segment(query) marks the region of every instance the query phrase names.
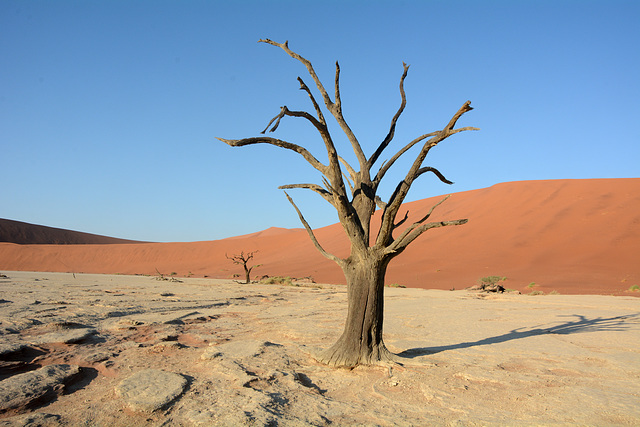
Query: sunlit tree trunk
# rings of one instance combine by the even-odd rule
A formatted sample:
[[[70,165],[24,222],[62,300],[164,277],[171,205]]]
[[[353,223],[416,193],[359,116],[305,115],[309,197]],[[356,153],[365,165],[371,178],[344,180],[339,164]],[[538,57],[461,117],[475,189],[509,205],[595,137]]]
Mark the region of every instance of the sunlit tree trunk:
[[[348,311],[343,333],[334,345],[325,351],[319,356],[320,360],[328,364],[338,366],[354,366],[360,364],[373,364],[383,361],[391,361],[394,356],[386,349],[383,340],[384,298],[384,282],[388,261],[383,260],[376,256],[369,256],[354,262],[347,262],[343,269],[347,283],[348,301]]]

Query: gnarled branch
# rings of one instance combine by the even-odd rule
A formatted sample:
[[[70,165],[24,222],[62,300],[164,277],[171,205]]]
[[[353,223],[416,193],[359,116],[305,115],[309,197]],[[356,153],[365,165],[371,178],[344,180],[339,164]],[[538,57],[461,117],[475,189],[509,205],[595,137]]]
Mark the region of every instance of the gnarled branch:
[[[458,220],[434,222],[423,224],[416,228],[402,239],[396,239],[393,244],[388,247],[385,251],[388,254],[398,254],[401,252],[418,237],[425,232],[430,229],[448,226],[462,225],[468,222],[468,219],[458,219]]]
[[[298,153],[317,170],[324,174],[328,173],[328,167],[319,161],[306,149],[298,145],[274,138],[266,137],[254,137],[252,138],[248,138],[237,140],[232,140],[220,138],[215,138],[230,146],[235,147],[264,143],[276,146],[294,151]]]
[[[416,174],[416,178],[423,174],[423,173],[430,172],[434,173],[443,183],[451,185],[453,184],[453,182],[445,178],[444,175],[435,168],[431,167],[424,167],[420,169],[419,169],[417,173]]]
[[[332,101],[316,73],[310,61],[293,51],[288,46],[288,40],[283,43],[278,43],[268,39],[262,39],[258,41],[282,48],[288,55],[299,61],[306,67],[308,72],[316,84],[317,88],[321,92],[325,105],[334,117],[349,140],[361,166],[361,172],[369,172],[366,168],[367,161],[360,144],[355,135],[346,122],[342,114],[341,103],[339,96],[339,76],[340,70],[339,65],[336,61],[335,93],[336,101]]]
[[[471,127],[459,129],[453,129],[458,119],[466,112],[471,111],[470,101],[467,101],[454,115],[447,125],[428,140],[426,141],[417,157],[414,161],[406,176],[400,183],[394,192],[391,199],[383,213],[382,223],[378,235],[376,244],[382,244],[389,242],[393,228],[393,223],[396,215],[415,179],[427,170],[422,171],[422,164],[430,149],[453,134],[466,130],[478,130]]]
[[[374,200],[376,204],[377,207],[381,209],[385,209],[387,205],[378,195],[376,195]]]
[[[369,159],[368,164],[370,168],[377,160],[384,150],[389,144],[392,140],[394,136],[397,121],[402,113],[406,105],[406,95],[404,89],[404,81],[408,73],[409,65],[403,62],[403,66],[404,70],[402,76],[400,80],[400,84],[401,104],[398,110],[392,119],[389,132],[388,133],[378,148],[374,153]]]

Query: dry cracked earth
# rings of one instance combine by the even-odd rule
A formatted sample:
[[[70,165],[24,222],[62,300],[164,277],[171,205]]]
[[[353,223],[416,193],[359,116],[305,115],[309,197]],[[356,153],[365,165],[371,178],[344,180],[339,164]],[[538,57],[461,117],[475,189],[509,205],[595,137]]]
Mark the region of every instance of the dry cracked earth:
[[[307,284],[302,286],[248,285],[209,279],[184,279],[180,282],[158,281],[152,277],[19,272],[6,272],[0,281],[0,426],[131,426],[254,425],[258,426],[351,425],[640,425],[640,348],[639,298],[558,296],[534,297],[519,295],[485,296],[464,292],[387,289],[385,339],[390,349],[399,354],[399,365],[333,369],[316,362],[311,355],[339,337],[346,312],[345,287]]]

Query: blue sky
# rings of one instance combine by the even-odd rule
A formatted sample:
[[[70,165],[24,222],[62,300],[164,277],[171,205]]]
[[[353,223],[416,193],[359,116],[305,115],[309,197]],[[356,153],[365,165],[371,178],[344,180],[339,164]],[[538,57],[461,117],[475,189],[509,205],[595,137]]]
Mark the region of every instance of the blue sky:
[[[467,99],[475,109],[465,115],[459,125],[480,127],[481,131],[458,134],[433,150],[424,164],[437,168],[456,184],[448,186],[429,175],[420,178],[409,193],[409,200],[486,187],[500,182],[545,179],[640,177],[640,25],[640,1],[322,1],[54,1],[0,1],[0,216],[4,218],[118,237],[152,241],[187,241],[210,240],[254,232],[270,227],[300,228],[299,220],[278,185],[319,181],[318,173],[296,154],[270,146],[231,148],[214,139],[256,136],[282,106],[312,111],[305,94],[298,89],[297,75],[312,85],[304,67],[276,47],[257,43],[262,37],[289,43],[290,47],[311,61],[327,87],[331,87],[335,60],[340,61],[343,113],[369,155],[385,135],[400,101],[398,86],[403,61],[412,64],[405,85],[408,103],[386,158],[416,136],[441,128]],[[291,193],[314,228],[338,222],[334,210],[314,193],[297,189]],[[305,121],[288,118],[273,136],[303,145],[322,160],[323,145]],[[381,196],[388,196],[412,160],[410,152],[389,174]],[[347,159],[350,148],[334,126],[334,138]]]

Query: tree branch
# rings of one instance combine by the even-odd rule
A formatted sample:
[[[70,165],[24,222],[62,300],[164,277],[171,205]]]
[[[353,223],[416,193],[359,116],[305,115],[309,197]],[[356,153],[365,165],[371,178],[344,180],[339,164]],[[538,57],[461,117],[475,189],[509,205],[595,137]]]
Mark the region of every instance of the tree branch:
[[[400,80],[400,84],[401,104],[398,110],[394,116],[391,122],[390,129],[387,135],[378,148],[374,153],[369,159],[368,163],[370,167],[377,161],[379,157],[392,140],[394,136],[397,121],[402,113],[406,105],[406,95],[404,89],[404,81],[408,73],[409,65],[403,62],[404,71]]]
[[[268,39],[262,39],[258,41],[279,47],[285,51],[288,55],[302,63],[306,67],[308,72],[316,84],[317,88],[321,92],[325,105],[334,117],[349,140],[361,166],[361,171],[369,171],[366,168],[366,158],[360,144],[352,131],[346,122],[342,114],[341,104],[339,98],[339,73],[340,71],[338,63],[336,63],[335,91],[337,98],[334,104],[316,73],[310,61],[293,51],[288,46],[288,40],[283,43],[278,43]]]
[[[409,212],[407,209],[407,213],[406,211],[405,215],[402,220],[401,220],[397,223],[394,224],[394,229],[400,227],[402,225],[407,221]]]
[[[339,85],[340,67],[338,61],[336,61],[335,66],[336,67],[334,83],[335,89],[335,101],[336,109],[340,114],[341,116],[341,101]]]
[[[296,211],[298,215],[300,220],[305,228],[310,238],[314,244],[316,248],[322,255],[331,260],[341,265],[343,264],[343,260],[325,251],[318,241],[310,226],[293,200],[286,191],[285,195]]]
[[[384,245],[390,240],[393,229],[393,224],[397,213],[415,179],[429,169],[422,169],[422,164],[430,149],[453,134],[466,130],[476,130],[476,128],[471,128],[453,129],[458,119],[466,112],[471,111],[470,101],[467,101],[454,115],[447,125],[428,140],[426,141],[417,157],[414,161],[406,176],[400,183],[394,192],[382,216],[382,220],[376,244]]]
[[[444,175],[435,168],[431,167],[424,167],[420,169],[419,169],[417,173],[415,178],[419,177],[421,175],[424,173],[429,172],[433,172],[442,182],[450,185],[454,183],[445,178]]]
[[[215,138],[230,146],[235,147],[264,143],[269,144],[294,151],[298,153],[317,170],[324,174],[328,172],[328,167],[319,161],[307,150],[305,148],[292,143],[269,137],[254,137],[252,138],[248,138],[237,140],[231,140],[220,138]]]
[[[421,224],[425,222],[431,215],[434,210],[440,205],[446,201],[451,195],[448,195],[433,206],[432,206],[428,212],[425,216],[408,227],[404,231],[395,241],[400,242],[410,233]],[[394,225],[394,228],[396,228],[407,220],[408,212],[404,219],[397,224]]]
[[[281,118],[284,117],[285,113],[286,106],[282,106],[279,114],[270,120],[270,121],[263,131],[259,132],[264,135],[268,130],[270,131],[269,132],[273,132],[278,128]],[[269,128],[274,121],[276,121],[275,125],[270,129]]]
[[[303,183],[301,184],[294,184],[284,185],[277,187],[280,189],[294,189],[296,188],[309,189],[317,193],[332,205],[334,205],[333,194],[329,191],[325,190],[322,186],[316,184],[308,183]]]
[[[416,138],[400,150],[389,160],[383,163],[380,168],[374,179],[374,184],[378,185],[386,173],[390,168],[401,156],[418,143],[422,141],[427,138],[432,137],[438,134],[440,132],[432,132],[427,134],[421,135],[420,137]]]
[[[238,264],[245,264],[253,258],[255,253],[258,252],[257,249],[256,251],[252,251],[245,254],[244,251],[241,251],[240,255],[235,254],[230,257],[225,251],[225,257],[233,262],[233,263]]]
[[[302,117],[306,119],[311,122],[321,135],[325,141],[330,140],[330,138],[326,124],[321,122],[310,114],[305,111],[293,111],[289,110],[286,106],[283,107],[283,114],[288,116],[295,117]],[[272,131],[276,130],[274,128]]]
[[[300,84],[300,90],[304,90],[308,95],[313,105],[317,115],[320,122],[326,126],[326,122],[323,114],[318,104],[315,99],[315,98],[308,87],[300,77],[297,78]]]
[[[448,221],[434,222],[423,224],[415,229],[401,240],[398,239],[384,251],[389,254],[398,254],[401,252],[418,237],[425,232],[430,229],[448,226],[462,225],[468,222],[468,219],[457,219],[459,220]]]
[[[354,185],[352,182],[352,181],[349,176],[347,176],[344,172],[343,174],[344,180],[345,180],[349,187],[351,194],[353,195],[355,191]]]
[[[293,51],[288,47],[288,40],[283,43],[278,43],[273,41],[269,39],[262,39],[257,42],[266,43],[278,47],[284,50],[288,55],[297,60],[301,62],[307,69],[307,70],[314,81],[318,89],[321,93],[324,101],[328,108],[334,105],[327,92],[314,70],[311,62],[306,59],[300,55]]]
[[[349,176],[352,182],[355,183],[357,174],[353,167],[342,157],[338,155],[338,158],[340,162],[347,170],[349,174]]]

